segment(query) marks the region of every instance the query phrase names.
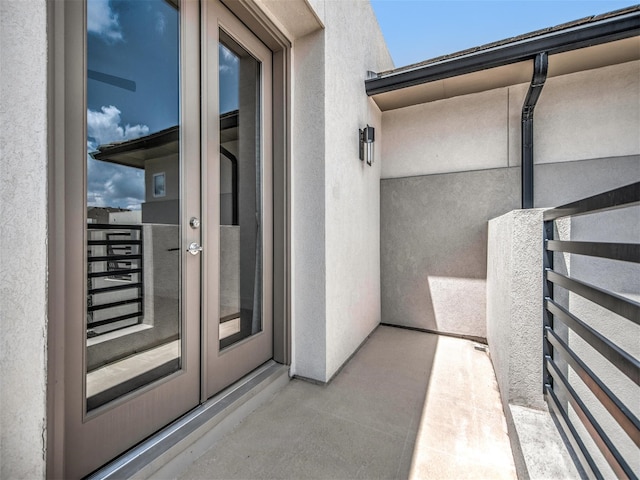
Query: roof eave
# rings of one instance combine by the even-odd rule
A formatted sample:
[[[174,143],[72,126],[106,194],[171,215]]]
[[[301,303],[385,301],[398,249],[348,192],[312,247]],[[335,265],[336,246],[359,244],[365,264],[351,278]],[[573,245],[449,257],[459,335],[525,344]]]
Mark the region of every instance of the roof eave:
[[[510,64],[533,59],[539,52],[546,52],[551,55],[640,35],[640,11],[635,12],[586,24],[502,45],[406,70],[401,69],[365,80],[366,95],[371,96],[400,89]]]

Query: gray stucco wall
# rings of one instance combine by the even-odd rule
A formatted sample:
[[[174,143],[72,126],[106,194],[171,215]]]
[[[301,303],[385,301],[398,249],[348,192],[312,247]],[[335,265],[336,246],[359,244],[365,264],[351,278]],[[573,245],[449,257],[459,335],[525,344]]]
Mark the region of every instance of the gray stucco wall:
[[[379,71],[393,66],[369,2],[360,0],[347,2],[312,2],[313,7],[326,28],[296,40],[293,47],[293,129],[292,188],[293,234],[292,325],[294,342],[292,373],[327,382],[380,321],[379,195],[381,130],[381,115],[376,105],[365,95],[363,87],[367,70]],[[372,168],[358,160],[358,130],[368,124],[376,127],[377,158]]]
[[[381,180],[381,250],[382,272],[382,322],[477,337],[486,337],[485,318],[486,242],[488,220],[517,208],[519,203],[519,169],[499,169]]]
[[[0,332],[0,461],[0,478],[45,478],[46,402],[47,280],[47,37],[46,4],[45,0],[19,1],[0,1],[0,50],[2,58],[0,68],[0,200]]]
[[[490,219],[520,206],[520,116],[528,85],[524,84],[384,112],[382,116],[383,129],[381,199],[382,321],[397,324],[481,337],[485,336],[485,297],[481,284],[485,281],[486,235],[469,236]],[[535,207],[555,206],[632,182],[640,173],[640,113],[640,62],[635,61],[548,79],[536,108],[534,133],[535,181]],[[505,184],[499,177],[510,178]],[[463,242],[468,248],[457,248]]]

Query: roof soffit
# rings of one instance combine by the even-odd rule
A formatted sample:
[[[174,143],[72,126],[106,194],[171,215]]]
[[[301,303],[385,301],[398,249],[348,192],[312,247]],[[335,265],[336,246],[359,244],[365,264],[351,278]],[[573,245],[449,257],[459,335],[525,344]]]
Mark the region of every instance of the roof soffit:
[[[372,98],[381,110],[385,111],[428,102],[530,82],[533,74],[533,60],[524,61],[487,69],[412,86],[373,95]],[[549,56],[548,78],[619,64],[640,59],[640,37],[636,36],[616,41],[564,52]]]

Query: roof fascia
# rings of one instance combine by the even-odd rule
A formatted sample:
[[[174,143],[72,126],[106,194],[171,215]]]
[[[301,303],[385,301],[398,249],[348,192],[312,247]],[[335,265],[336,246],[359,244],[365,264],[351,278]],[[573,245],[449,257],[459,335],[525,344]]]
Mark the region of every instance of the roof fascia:
[[[476,52],[407,70],[392,72],[365,80],[366,94],[370,96],[479,71],[532,59],[539,53],[546,52],[551,55],[640,35],[640,12],[636,12],[570,28]]]

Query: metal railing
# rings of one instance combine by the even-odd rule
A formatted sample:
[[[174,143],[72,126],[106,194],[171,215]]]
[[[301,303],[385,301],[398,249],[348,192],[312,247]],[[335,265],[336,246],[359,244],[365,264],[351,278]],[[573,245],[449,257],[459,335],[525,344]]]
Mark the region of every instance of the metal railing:
[[[545,243],[544,250],[544,391],[547,402],[570,443],[583,470],[589,477],[604,478],[608,476],[602,467],[607,464],[618,478],[637,479],[640,460],[640,423],[637,416],[640,394],[639,390],[640,366],[638,359],[615,343],[602,327],[613,318],[621,338],[638,335],[635,325],[640,324],[640,304],[631,298],[571,276],[570,272],[560,272],[562,267],[554,269],[554,253],[579,255],[624,262],[640,263],[640,244],[561,240],[554,239],[556,220],[640,205],[640,183],[636,183],[543,212]],[[596,319],[579,318],[570,306],[588,299],[589,311],[598,310],[605,313]],[[612,382],[612,376],[622,376],[627,392],[620,391],[620,382]],[[601,373],[616,370],[622,374],[609,375]],[[632,221],[637,221],[636,213],[630,212]],[[628,397],[635,398],[635,404],[629,404]],[[629,444],[635,452],[629,455]],[[558,297],[564,296],[566,306]],[[620,449],[622,440],[626,449]],[[620,398],[627,397],[627,404]]]
[[[144,310],[143,233],[140,225],[88,224],[87,285],[87,336],[92,337],[139,323],[143,318]]]

